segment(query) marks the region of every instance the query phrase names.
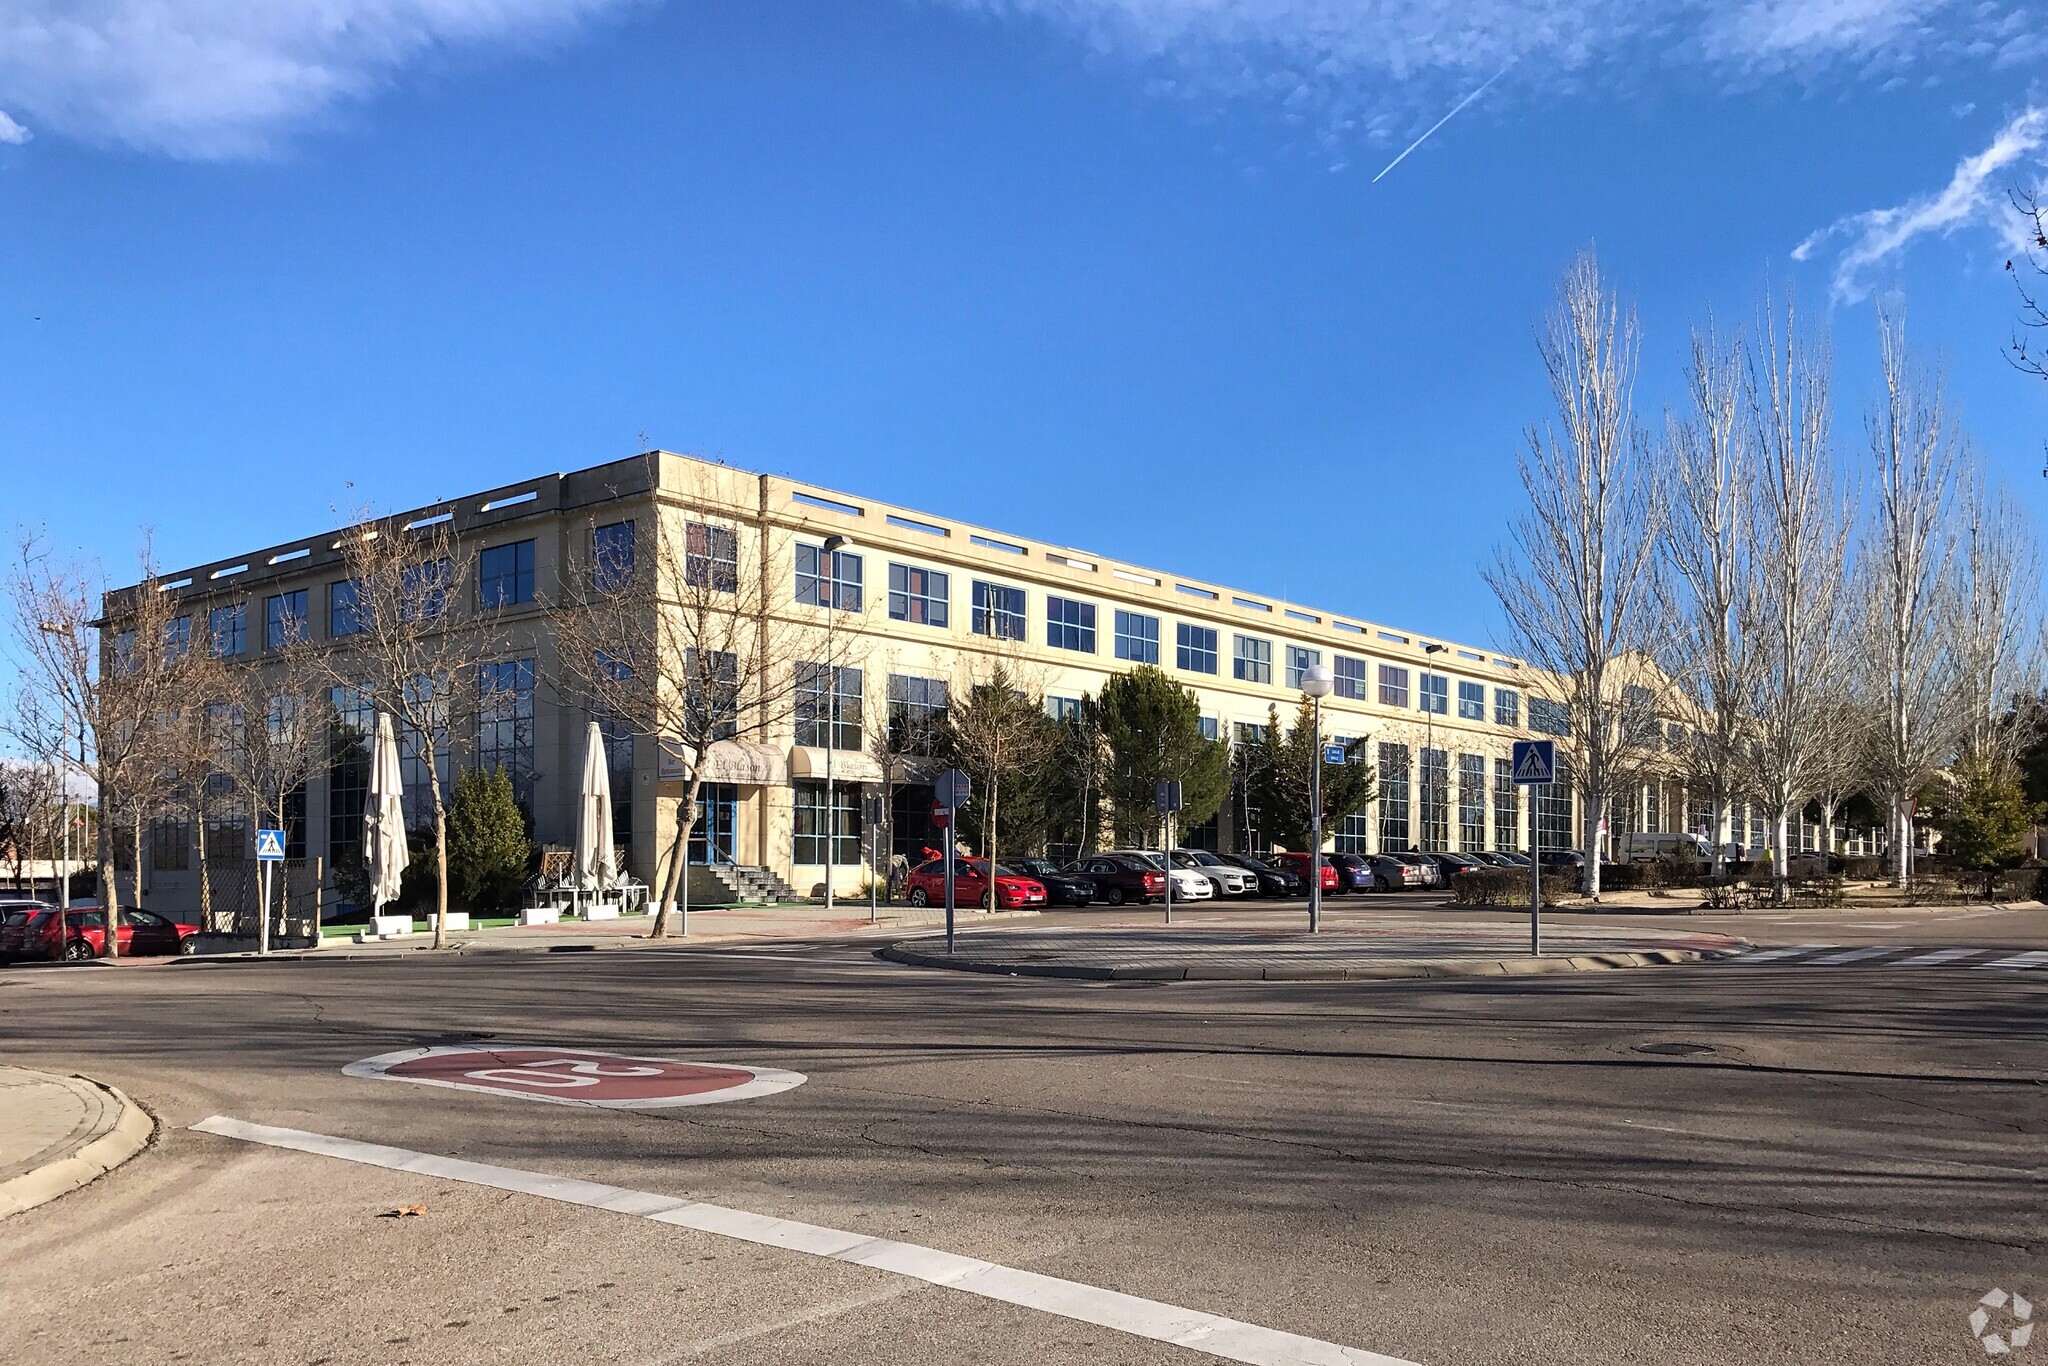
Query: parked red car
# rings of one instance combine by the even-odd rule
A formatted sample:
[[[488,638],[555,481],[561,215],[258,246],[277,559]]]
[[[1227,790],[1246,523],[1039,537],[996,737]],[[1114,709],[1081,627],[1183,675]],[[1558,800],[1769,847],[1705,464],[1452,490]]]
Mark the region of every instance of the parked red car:
[[[1267,861],[1294,873],[1301,879],[1304,888],[1308,886],[1310,856],[1306,851],[1279,853],[1268,856]],[[1326,854],[1320,862],[1321,884],[1324,892],[1335,893],[1340,891],[1341,876]]]
[[[955,905],[985,905],[992,909],[1014,909],[1045,906],[1047,900],[1046,887],[1035,878],[998,870],[991,893],[988,864],[985,859],[961,858],[955,864]],[[934,859],[910,871],[907,882],[907,897],[912,906],[944,905],[945,866],[942,859]]]
[[[0,923],[0,963],[24,959],[87,961],[105,955],[105,912],[101,910],[74,910],[67,916],[55,907],[9,909]],[[121,956],[188,955],[196,952],[198,926],[182,924],[144,910],[124,910],[120,913],[119,944]]]

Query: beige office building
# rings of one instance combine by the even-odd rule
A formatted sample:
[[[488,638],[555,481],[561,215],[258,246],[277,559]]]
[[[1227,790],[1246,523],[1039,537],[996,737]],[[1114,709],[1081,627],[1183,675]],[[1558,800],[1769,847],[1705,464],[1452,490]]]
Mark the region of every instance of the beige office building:
[[[843,835],[830,852],[836,889],[851,894],[868,876],[861,803],[884,779],[873,737],[893,719],[919,720],[992,660],[1022,671],[1056,712],[1134,664],[1155,664],[1199,695],[1206,730],[1235,743],[1277,709],[1291,723],[1304,669],[1319,664],[1334,670],[1337,691],[1325,704],[1325,731],[1335,739],[1358,739],[1381,776],[1378,802],[1331,833],[1334,850],[1527,848],[1532,805],[1548,845],[1574,845],[1570,797],[1562,785],[1520,794],[1507,779],[1510,745],[1556,714],[1526,695],[1522,661],[1411,629],[1167,572],[794,481],[661,452],[507,486],[410,513],[405,522],[450,515],[493,607],[503,658],[480,669],[478,723],[446,764],[499,764],[516,775],[543,845],[571,842],[587,720],[558,697],[554,634],[544,607],[566,567],[594,554],[648,558],[653,536],[687,536],[693,505],[715,500],[739,528],[732,572],[765,575],[775,609],[837,637],[839,725],[820,724],[800,709],[747,741],[713,746],[691,862],[709,870],[762,869],[804,893],[825,879],[828,747]],[[317,641],[347,634],[349,604],[336,531],[168,575],[193,639],[260,664],[281,623],[306,622]],[[639,879],[655,882],[680,791],[680,755],[614,728],[609,737],[619,842]],[[365,774],[337,763],[310,782],[291,822],[292,853],[345,858],[358,846]],[[190,829],[165,822],[149,840],[148,904],[178,911],[197,898]],[[911,759],[894,776],[893,847],[911,858],[932,842],[930,767]],[[1187,841],[1251,853],[1269,845],[1240,794]],[[373,700],[337,694],[343,725],[369,727]],[[846,538],[836,555],[820,548],[832,536]],[[423,758],[406,761],[423,787]]]

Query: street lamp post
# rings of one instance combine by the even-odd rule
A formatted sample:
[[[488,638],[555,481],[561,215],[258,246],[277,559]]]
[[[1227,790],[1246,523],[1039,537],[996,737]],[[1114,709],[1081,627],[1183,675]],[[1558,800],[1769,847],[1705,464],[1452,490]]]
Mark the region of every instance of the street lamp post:
[[[1422,793],[1423,823],[1426,835],[1428,831],[1436,788],[1436,783],[1430,780],[1430,757],[1433,752],[1433,719],[1436,712],[1429,695],[1426,691],[1423,696],[1426,732],[1424,751],[1422,757],[1421,772],[1424,780]],[[1439,643],[1427,643],[1423,646],[1426,657],[1445,652],[1447,647]]]
[[[839,669],[836,657],[835,636],[836,613],[839,609],[838,554],[849,543],[845,536],[833,535],[824,539],[821,552],[827,597],[827,678],[829,705],[825,752],[825,778],[827,811],[825,861],[825,906],[829,913],[835,906],[833,874],[839,826],[833,770],[833,755],[836,744],[839,715],[838,691]]]
[[[1313,735],[1310,795],[1311,805],[1311,844],[1309,866],[1309,933],[1319,933],[1322,899],[1321,865],[1322,827],[1322,772],[1324,759],[1320,716],[1323,699],[1331,694],[1334,688],[1334,677],[1331,670],[1321,665],[1313,665],[1303,672],[1302,691],[1312,699]]]

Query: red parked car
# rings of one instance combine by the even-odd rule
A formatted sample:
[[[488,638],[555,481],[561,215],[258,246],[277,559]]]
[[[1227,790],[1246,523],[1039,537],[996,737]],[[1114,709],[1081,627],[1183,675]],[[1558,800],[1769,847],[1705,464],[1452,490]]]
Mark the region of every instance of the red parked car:
[[[1310,856],[1307,851],[1272,854],[1267,861],[1296,874],[1305,889],[1308,885]],[[1326,854],[1320,861],[1321,885],[1324,892],[1335,893],[1340,890],[1341,878],[1338,870]]]
[[[105,912],[101,910],[74,910],[67,916],[56,907],[9,909],[0,923],[0,962],[24,959],[87,961],[105,955]],[[119,946],[121,956],[188,955],[196,952],[198,926],[182,924],[144,910],[124,910],[120,913]],[[60,919],[69,921],[60,929]]]
[[[1015,909],[1044,906],[1047,901],[1046,887],[1035,878],[1000,870],[996,873],[991,891],[987,859],[961,858],[955,864],[955,905],[985,905],[990,909]],[[942,859],[934,859],[912,870],[907,878],[907,897],[912,906],[944,905],[945,883],[945,866]]]

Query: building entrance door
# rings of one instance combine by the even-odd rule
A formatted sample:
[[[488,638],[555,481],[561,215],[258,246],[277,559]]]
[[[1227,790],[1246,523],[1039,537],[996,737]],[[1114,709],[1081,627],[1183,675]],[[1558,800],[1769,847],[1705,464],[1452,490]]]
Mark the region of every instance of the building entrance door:
[[[732,864],[736,861],[736,838],[738,791],[734,784],[705,784],[699,791],[696,823],[692,831],[688,861],[693,865]]]

